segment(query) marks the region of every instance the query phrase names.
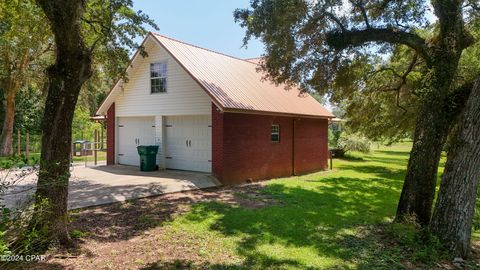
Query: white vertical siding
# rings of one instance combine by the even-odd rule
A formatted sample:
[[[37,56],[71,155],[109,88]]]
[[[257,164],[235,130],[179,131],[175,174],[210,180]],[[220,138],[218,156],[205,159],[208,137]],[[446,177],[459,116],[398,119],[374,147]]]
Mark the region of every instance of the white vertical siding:
[[[145,58],[139,56],[133,67],[129,73],[129,80],[120,92],[115,101],[116,117],[130,116],[177,115],[187,115],[210,114],[211,106],[211,99],[205,92],[177,62],[158,44],[150,37],[144,45],[149,56]],[[167,92],[150,94],[150,63],[160,62],[161,61],[167,61]]]
[[[161,168],[165,168],[164,160],[165,161],[164,155],[165,151],[164,136],[164,117],[162,116],[156,116],[155,119],[155,144],[160,146],[159,147],[157,157],[157,163],[160,169]]]

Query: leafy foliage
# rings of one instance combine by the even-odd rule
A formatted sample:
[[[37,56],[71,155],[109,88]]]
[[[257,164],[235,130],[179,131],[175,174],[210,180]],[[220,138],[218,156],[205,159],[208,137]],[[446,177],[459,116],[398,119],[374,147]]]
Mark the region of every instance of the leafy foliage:
[[[70,236],[74,239],[78,239],[86,237],[90,235],[90,233],[89,232],[85,232],[80,230],[73,230],[70,232]]]
[[[93,61],[92,65],[93,73],[89,80],[84,84],[80,96],[79,101],[82,106],[88,107],[91,115],[93,115],[106,93],[113,85],[119,77],[123,76],[125,80],[129,80],[125,76],[125,68],[129,61],[130,54],[139,47],[135,40],[139,37],[145,36],[147,32],[145,25],[158,29],[157,25],[142,11],[136,11],[132,9],[133,3],[131,0],[91,0],[87,2],[86,11],[83,17],[83,29],[86,43],[92,50]],[[142,55],[146,55],[141,46]]]
[[[345,107],[346,113],[345,119],[349,128],[364,135],[373,140],[391,142],[412,137],[420,105],[420,100],[416,91],[420,89],[426,68],[423,64],[418,63],[415,56],[411,59],[414,54],[411,50],[405,47],[400,46],[393,49],[392,54],[386,61],[376,59],[376,63],[364,63],[349,67],[354,70],[354,75],[350,75],[333,86],[338,89],[330,95],[336,102],[341,103]],[[355,76],[354,81],[350,81],[351,76]],[[364,86],[359,89],[358,85]]]
[[[364,153],[368,153],[370,152],[371,142],[367,139],[356,134],[352,134],[348,135],[344,133],[339,137],[337,148],[341,149],[345,152],[352,151],[356,151]]]
[[[23,152],[26,148],[26,134],[29,133],[29,150],[32,152],[40,152],[41,134],[41,125],[43,117],[43,113],[45,98],[39,84],[44,82],[40,82],[32,83],[21,88],[17,94],[16,99],[16,104],[14,128],[14,134],[15,138],[13,141],[15,150],[19,141],[16,138],[17,131],[19,131],[21,136],[20,147]]]
[[[42,114],[44,107],[44,97],[38,84],[32,84],[27,87],[22,88],[18,93],[16,99],[16,108],[14,129],[22,131],[22,133],[28,132],[31,134],[41,134],[41,128],[40,124],[42,120]]]
[[[44,86],[45,82],[44,70],[53,60],[52,54],[55,44],[44,14],[37,6],[33,0],[23,1],[13,0],[0,3],[0,47],[3,52],[0,56],[0,82],[5,81],[8,74],[18,75],[21,85],[16,97],[16,104],[14,130],[15,135],[19,130],[21,134],[21,149],[25,149],[25,133],[29,133],[31,151],[40,151],[41,135],[41,125],[45,100]],[[87,3],[86,12],[83,19],[83,30],[86,41],[93,53],[93,75],[84,85],[80,93],[78,104],[82,107],[75,120],[77,124],[73,132],[73,139],[81,139],[82,128],[86,127],[85,135],[87,139],[93,140],[93,129],[99,129],[98,125],[89,122],[88,116],[94,115],[96,110],[108,91],[118,78],[124,75],[125,67],[129,61],[129,54],[139,46],[133,41],[138,37],[147,34],[144,24],[158,28],[142,11],[137,12],[132,9],[132,2],[122,0],[118,1],[92,0]],[[30,52],[29,61],[30,63],[22,73],[18,73],[22,53],[27,50]],[[0,84],[0,100],[4,102],[4,91],[5,85]],[[5,110],[3,105],[0,109],[0,123],[3,122]],[[17,141],[15,138],[13,143],[16,148]]]
[[[9,78],[17,77],[23,79],[22,77],[28,78],[28,83],[44,77],[42,69],[49,60],[48,56],[52,43],[49,28],[44,16],[33,0],[12,0],[0,2],[0,48],[2,53],[0,55],[0,78],[3,88],[6,88]],[[27,80],[23,80],[22,83],[26,84]],[[25,65],[29,65],[27,69]]]
[[[90,113],[87,107],[80,106],[76,107],[72,127],[72,132],[73,140],[87,140],[93,142],[94,140],[94,129],[101,133],[102,126],[100,123],[94,122],[90,120]]]
[[[253,37],[263,40],[266,50],[262,67],[269,73],[268,77],[278,82],[299,83],[305,90],[315,92],[322,96],[327,93],[331,102],[344,108],[346,112],[347,126],[356,132],[360,132],[371,139],[392,142],[412,136],[420,105],[421,98],[428,93],[422,90],[432,80],[429,76],[431,58],[426,51],[425,44],[435,44],[439,31],[438,24],[439,18],[429,13],[428,1],[411,0],[407,1],[358,1],[254,0],[250,9],[237,9],[234,14],[236,21],[246,29],[245,44]],[[478,49],[470,48],[461,61],[461,69],[455,84],[459,85],[472,76],[460,75],[464,71],[474,75],[473,63],[478,61]],[[475,1],[466,1],[463,9],[468,26],[465,35],[469,35],[468,31],[477,31],[474,25],[478,24]]]
[[[5,196],[18,186],[23,185],[22,182],[32,175],[38,173],[38,168],[34,167],[27,167],[20,169],[17,167],[22,165],[17,163],[14,169],[2,169],[0,176],[0,255],[6,255],[10,254],[19,255],[29,254],[34,247],[35,243],[33,239],[38,237],[40,232],[32,230],[28,226],[28,222],[32,214],[32,209],[37,206],[41,208],[40,204],[34,206],[29,199],[29,196],[25,196],[25,201],[22,202],[14,208],[9,208],[4,205]],[[25,192],[24,187],[20,187],[16,192]],[[17,242],[18,239],[24,239],[21,241]],[[2,263],[2,267],[4,267],[4,263]]]
[[[329,148],[334,148],[338,146],[338,141],[342,132],[342,131],[337,124],[331,124],[329,125],[328,134],[328,144]]]
[[[386,226],[386,233],[391,239],[395,240],[397,245],[404,249],[412,251],[411,263],[421,262],[426,264],[436,260],[449,260],[449,255],[442,242],[435,236],[431,234],[428,230],[422,229],[416,224],[410,224],[394,223]]]
[[[42,13],[33,0],[21,1],[13,0],[11,1],[1,1],[0,6],[0,86],[2,94],[2,102],[4,106],[2,109],[1,118],[3,125],[0,139],[1,155],[9,155],[12,151],[12,133],[14,129],[15,105],[17,99],[16,96],[22,88],[28,90],[31,86],[43,84],[44,76],[44,70],[51,59],[52,43],[49,28]],[[15,128],[18,131],[18,124]]]
[[[259,38],[266,44],[266,59],[264,66],[274,80],[281,81],[287,81],[300,82],[302,86],[316,90],[321,93],[325,93],[340,78],[347,78],[338,74],[342,72],[346,75],[351,67],[370,59],[366,58],[379,51],[387,52],[392,50],[392,45],[381,43],[374,46],[368,42],[357,47],[351,46],[341,51],[332,49],[333,45],[342,40],[334,40],[332,34],[342,29],[361,29],[367,27],[402,29],[413,32],[420,27],[428,26],[428,22],[425,16],[427,5],[426,1],[416,1],[400,2],[368,1],[362,6],[356,1],[320,1],[286,0],[275,1],[271,0],[253,0],[251,4],[252,9],[237,9],[234,14],[236,21],[246,28],[245,42],[254,37]]]

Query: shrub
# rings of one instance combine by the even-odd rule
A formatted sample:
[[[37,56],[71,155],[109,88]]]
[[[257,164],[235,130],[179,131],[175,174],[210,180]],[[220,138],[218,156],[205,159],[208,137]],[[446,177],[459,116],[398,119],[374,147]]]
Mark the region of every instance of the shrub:
[[[349,151],[357,151],[359,152],[366,153],[370,152],[371,143],[372,142],[367,139],[363,137],[354,134],[348,135],[347,136],[344,132],[340,137],[338,141],[338,145],[337,148],[343,150],[344,154],[345,153]]]
[[[337,123],[333,123],[329,125],[328,132],[328,144],[330,148],[335,148],[338,146],[338,142],[340,137],[344,132],[340,125]]]
[[[73,230],[69,232],[71,238],[75,239],[79,239],[84,238],[90,235],[90,233],[89,232],[85,232],[80,230]]]
[[[44,231],[35,229],[35,226],[30,227],[30,222],[33,215],[33,210],[43,211],[48,201],[34,202],[33,197],[27,193],[24,197],[21,202],[17,202],[15,206],[10,208],[5,205],[5,196],[9,194],[13,189],[16,194],[29,191],[27,189],[23,189],[14,190],[17,186],[21,185],[23,181],[30,176],[38,174],[38,167],[29,167],[17,168],[19,163],[13,162],[12,169],[0,169],[0,255],[4,255],[13,254],[17,255],[32,254],[47,236]],[[20,157],[20,164],[22,161]]]

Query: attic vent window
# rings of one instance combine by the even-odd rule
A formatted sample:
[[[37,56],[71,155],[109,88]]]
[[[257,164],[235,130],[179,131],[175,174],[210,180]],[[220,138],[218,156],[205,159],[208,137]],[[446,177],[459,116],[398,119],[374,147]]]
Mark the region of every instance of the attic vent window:
[[[150,65],[150,73],[151,89],[151,93],[162,93],[167,92],[167,62],[165,61],[166,62],[152,63]]]
[[[271,141],[274,143],[278,143],[280,140],[280,129],[278,124],[273,124],[271,127]]]

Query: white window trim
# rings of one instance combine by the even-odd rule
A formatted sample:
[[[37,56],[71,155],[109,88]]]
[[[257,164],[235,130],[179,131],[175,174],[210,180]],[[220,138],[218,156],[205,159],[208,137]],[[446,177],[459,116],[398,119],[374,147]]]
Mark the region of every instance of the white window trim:
[[[272,124],[270,128],[270,137],[271,143],[280,143],[280,125],[278,124]],[[278,136],[278,140],[277,141],[273,141],[272,138],[273,135],[277,135]],[[274,127],[277,127],[277,131],[275,133],[273,130]]]
[[[151,62],[149,66],[149,76],[150,86],[149,90],[151,95],[154,94],[164,94],[168,92],[168,61],[166,60],[161,61]],[[166,66],[166,71],[164,76],[162,77],[152,77],[151,74],[152,70],[151,69],[152,64],[165,64]],[[164,78],[165,80],[165,91],[161,92],[152,92],[152,79],[161,79]]]

